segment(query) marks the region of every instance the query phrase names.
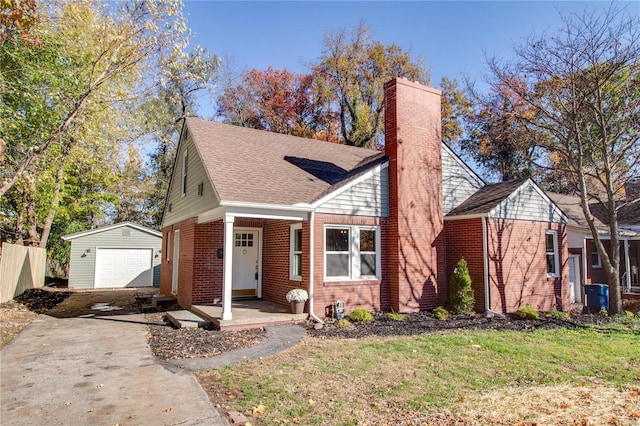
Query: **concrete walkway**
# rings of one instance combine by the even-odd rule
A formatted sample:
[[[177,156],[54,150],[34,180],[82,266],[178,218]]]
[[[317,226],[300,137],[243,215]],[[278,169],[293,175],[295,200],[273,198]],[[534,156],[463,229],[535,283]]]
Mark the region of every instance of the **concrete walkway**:
[[[86,319],[80,318],[60,319],[41,315],[11,342],[0,350],[0,425],[89,425],[228,425],[215,409],[191,372],[176,368],[168,369],[154,357],[146,340],[147,327],[143,315],[128,315]]]
[[[297,345],[306,335],[305,329],[299,325],[279,325],[265,327],[266,334],[264,339],[257,345],[250,348],[237,350],[223,353],[218,356],[207,358],[183,359],[166,361],[169,368],[173,366],[172,370],[182,369],[194,372],[197,371],[209,370],[221,367],[264,357],[278,353]]]

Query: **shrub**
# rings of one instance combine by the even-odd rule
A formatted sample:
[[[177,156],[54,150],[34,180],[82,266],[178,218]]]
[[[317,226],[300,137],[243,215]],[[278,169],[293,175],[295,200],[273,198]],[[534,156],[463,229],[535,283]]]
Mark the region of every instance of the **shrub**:
[[[522,319],[535,320],[539,319],[539,313],[530,305],[528,304],[522,307],[521,307],[516,311],[516,315],[520,318]]]
[[[344,318],[337,321],[336,326],[340,328],[348,328],[353,327],[353,324],[348,320]]]
[[[355,322],[370,322],[374,319],[372,314],[364,309],[360,308],[359,308],[357,309],[356,309],[350,314],[348,316],[349,319]]]
[[[548,313],[547,311],[547,316],[559,319],[568,319],[569,317],[569,313],[560,311],[549,311]]]
[[[457,263],[449,282],[449,288],[450,306],[452,311],[461,314],[472,314],[474,310],[475,299],[474,292],[466,261],[463,258]]]
[[[407,317],[407,315],[405,314],[394,312],[389,312],[385,314],[385,318],[386,318],[393,321],[405,321]]]
[[[436,319],[441,320],[445,320],[449,317],[449,313],[445,308],[440,306],[441,307],[434,308],[433,313]]]

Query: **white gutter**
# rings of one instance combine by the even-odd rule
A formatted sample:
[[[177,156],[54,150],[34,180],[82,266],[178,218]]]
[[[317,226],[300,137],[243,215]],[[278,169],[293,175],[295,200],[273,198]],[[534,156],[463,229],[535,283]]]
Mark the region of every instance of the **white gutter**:
[[[309,217],[310,225],[309,250],[310,254],[309,261],[309,316],[316,322],[324,325],[324,322],[320,318],[315,315],[313,310],[314,300],[314,232],[315,212],[313,209],[310,213],[310,219]]]

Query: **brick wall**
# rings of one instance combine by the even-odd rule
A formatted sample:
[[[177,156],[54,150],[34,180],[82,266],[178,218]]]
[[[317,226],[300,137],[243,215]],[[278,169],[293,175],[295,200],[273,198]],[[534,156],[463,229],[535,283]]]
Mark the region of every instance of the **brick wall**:
[[[408,312],[437,307],[446,301],[445,271],[444,232],[442,198],[442,184],[440,91],[403,79],[395,79],[385,84],[385,152],[389,159],[389,190],[390,214],[388,225],[385,231],[388,244],[388,268],[390,305],[395,311]]]
[[[565,226],[561,224],[495,219],[487,219],[489,262],[489,277],[491,309],[498,312],[513,312],[521,306],[529,304],[539,311],[557,310],[568,310],[569,306],[568,252]],[[560,277],[547,277],[545,234],[545,230],[556,230],[558,238],[559,269]]]
[[[373,311],[378,311],[388,309],[388,301],[381,297],[386,294],[384,278],[387,274],[385,269],[387,252],[385,250],[384,233],[381,234],[381,257],[382,271],[380,271],[381,280],[335,281],[326,281],[324,275],[324,225],[354,225],[381,226],[386,220],[373,217],[357,217],[321,214],[315,215],[314,234],[314,313],[320,317],[330,314],[331,307],[336,300],[343,300],[347,314],[356,308],[363,308]]]
[[[482,218],[473,218],[475,219],[453,220],[445,221],[447,272],[447,284],[457,262],[462,258],[466,260],[471,278],[475,297],[475,308],[477,312],[485,312],[484,266],[482,223]]]
[[[308,242],[308,222],[303,223],[302,247],[303,269],[302,273],[303,281],[289,280],[290,260],[290,225],[297,222],[268,220],[264,224],[263,234],[264,238],[262,263],[263,267],[262,294],[263,299],[282,304],[287,304],[286,295],[289,290],[296,288],[302,288],[308,291],[308,261],[309,257]]]
[[[224,225],[222,221],[215,221],[196,225],[195,230],[194,253],[192,300],[192,304],[201,305],[210,305],[219,301],[222,297],[223,275],[223,259],[218,259],[217,253],[219,248],[224,248]]]
[[[195,219],[192,218],[167,227],[163,228],[163,259],[161,265],[161,280],[160,289],[161,293],[167,295],[171,293],[172,285],[173,255],[175,233],[176,229],[180,231],[180,249],[178,271],[178,280],[179,286],[177,298],[179,305],[188,310],[192,304],[193,281],[194,259]],[[166,239],[170,233],[169,258],[164,252],[166,249]]]

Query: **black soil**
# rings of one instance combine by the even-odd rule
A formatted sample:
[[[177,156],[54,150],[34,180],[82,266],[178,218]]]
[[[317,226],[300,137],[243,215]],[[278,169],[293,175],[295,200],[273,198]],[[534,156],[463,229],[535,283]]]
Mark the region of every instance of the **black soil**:
[[[447,320],[437,320],[431,312],[409,313],[404,321],[395,321],[387,318],[381,313],[375,315],[374,321],[366,323],[358,322],[350,325],[331,319],[327,320],[325,326],[319,329],[312,324],[308,324],[307,331],[308,335],[320,338],[359,338],[372,336],[414,335],[451,330],[500,330],[531,331],[537,329],[577,328],[592,325],[609,323],[613,320],[609,317],[587,314],[572,315],[569,319],[561,319],[551,316],[542,316],[537,320],[525,320],[513,315],[502,317],[496,316],[488,317],[484,315],[451,315]]]

